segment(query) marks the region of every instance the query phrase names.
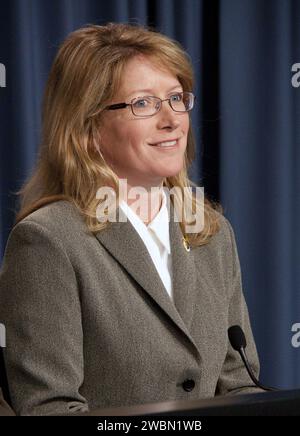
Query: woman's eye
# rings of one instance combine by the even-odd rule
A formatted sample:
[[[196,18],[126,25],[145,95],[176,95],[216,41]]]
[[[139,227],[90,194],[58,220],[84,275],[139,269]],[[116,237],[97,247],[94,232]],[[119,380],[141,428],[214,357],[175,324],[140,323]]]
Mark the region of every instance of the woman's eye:
[[[139,108],[146,107],[150,102],[146,99],[140,99],[138,100],[134,103],[135,108],[136,107],[141,107]]]
[[[174,95],[171,95],[170,99],[172,100],[170,101],[178,102],[182,101],[182,95],[180,94],[173,94]]]

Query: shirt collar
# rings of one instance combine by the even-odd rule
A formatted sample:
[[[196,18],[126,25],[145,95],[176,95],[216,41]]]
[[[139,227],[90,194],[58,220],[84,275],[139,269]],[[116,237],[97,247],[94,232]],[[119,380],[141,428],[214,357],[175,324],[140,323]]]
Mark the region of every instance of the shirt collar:
[[[159,211],[153,220],[146,226],[142,221],[124,200],[121,200],[120,207],[128,218],[133,222],[143,226],[145,230],[149,232],[153,232],[155,234],[159,241],[167,251],[169,255],[171,253],[169,231],[169,214],[167,205],[167,201],[170,201],[165,192],[164,189],[161,189],[162,198],[162,202],[161,207]]]
[[[169,228],[169,216],[167,204],[167,199],[165,191],[163,189],[161,190],[162,196],[162,202],[161,207],[158,213],[152,221],[148,224],[147,228],[155,233],[156,236],[170,255],[171,251],[170,247]]]

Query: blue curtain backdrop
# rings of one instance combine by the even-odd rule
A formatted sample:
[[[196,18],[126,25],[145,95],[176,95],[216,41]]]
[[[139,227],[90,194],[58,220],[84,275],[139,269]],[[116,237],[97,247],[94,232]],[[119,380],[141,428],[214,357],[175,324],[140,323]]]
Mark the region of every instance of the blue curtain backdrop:
[[[12,0],[0,4],[0,61],[6,68],[6,87],[0,87],[0,203],[0,261],[3,254],[8,234],[13,222],[16,203],[14,193],[28,176],[35,162],[40,132],[40,106],[44,86],[50,66],[59,44],[69,32],[88,23],[104,24],[109,21],[149,24],[181,42],[192,58],[196,75],[197,107],[192,115],[197,141],[197,154],[190,176],[213,198],[220,201],[235,230],[242,268],[244,288],[261,362],[261,381],[283,388],[300,388],[300,348],[292,346],[292,325],[300,322],[300,199],[300,88],[292,86],[292,65],[300,62],[300,2],[295,0],[185,0],[66,0]]]

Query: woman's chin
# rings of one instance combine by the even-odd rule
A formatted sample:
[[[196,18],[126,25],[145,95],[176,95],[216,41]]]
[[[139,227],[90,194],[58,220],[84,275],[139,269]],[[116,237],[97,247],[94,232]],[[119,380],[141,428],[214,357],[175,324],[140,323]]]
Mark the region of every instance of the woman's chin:
[[[170,169],[166,172],[165,171],[164,176],[165,178],[170,177],[174,177],[178,175],[181,171],[183,168],[183,166],[181,166],[176,168]]]

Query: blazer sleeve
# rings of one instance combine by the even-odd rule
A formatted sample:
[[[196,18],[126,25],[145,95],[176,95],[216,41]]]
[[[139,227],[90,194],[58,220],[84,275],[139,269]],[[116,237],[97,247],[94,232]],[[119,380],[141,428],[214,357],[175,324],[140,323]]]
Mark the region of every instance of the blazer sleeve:
[[[228,281],[229,287],[228,326],[239,325],[244,331],[247,343],[246,352],[250,365],[256,377],[258,378],[259,372],[259,361],[255,344],[251,328],[249,316],[247,307],[243,293],[241,279],[241,271],[234,234],[230,223],[226,220],[230,240],[232,259],[231,266],[229,269],[229,277]],[[254,393],[263,392],[260,388],[255,387],[247,372],[238,352],[232,348],[228,339],[228,347],[226,356],[217,385],[216,394],[226,395],[229,394],[244,394],[254,392]]]
[[[9,237],[0,278],[0,322],[5,324],[7,336],[5,355],[10,393],[14,409],[18,414],[33,415],[62,413],[64,409],[66,413],[88,410],[87,402],[78,391],[83,382],[83,338],[79,292],[73,267],[61,241],[42,225],[26,219],[15,227]]]

